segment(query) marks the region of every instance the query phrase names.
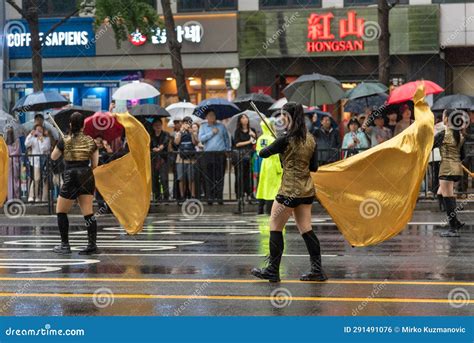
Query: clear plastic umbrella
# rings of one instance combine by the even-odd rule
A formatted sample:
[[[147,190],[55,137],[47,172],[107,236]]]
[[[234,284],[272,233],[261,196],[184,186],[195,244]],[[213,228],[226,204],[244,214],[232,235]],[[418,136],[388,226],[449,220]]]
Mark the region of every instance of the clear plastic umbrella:
[[[24,130],[23,128],[16,118],[15,118],[11,115],[1,110],[0,111],[0,135],[5,135],[8,128],[13,128],[15,136],[19,137],[24,135]]]
[[[260,125],[261,119],[259,115],[254,111],[248,110],[246,110],[232,117],[226,125],[228,130],[231,135],[233,135],[236,129],[238,120],[241,114],[245,114],[247,115],[249,119],[250,127],[254,129],[257,133],[259,135],[260,135],[262,130]]]

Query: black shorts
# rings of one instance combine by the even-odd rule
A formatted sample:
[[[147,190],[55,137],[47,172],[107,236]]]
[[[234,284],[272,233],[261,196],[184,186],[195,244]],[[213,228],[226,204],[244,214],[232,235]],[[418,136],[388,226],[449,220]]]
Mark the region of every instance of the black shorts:
[[[461,180],[462,178],[462,176],[460,175],[442,175],[444,176],[439,176],[440,181],[441,180],[457,182]]]
[[[63,184],[60,191],[59,195],[64,198],[72,200],[76,199],[79,195],[93,195],[95,191],[95,182],[93,173],[91,167],[73,167],[65,170],[63,174]]]
[[[315,198],[314,196],[308,197],[299,198],[295,197],[289,197],[282,195],[278,194],[275,199],[278,203],[282,204],[287,207],[294,208],[300,205],[309,205],[313,203]]]

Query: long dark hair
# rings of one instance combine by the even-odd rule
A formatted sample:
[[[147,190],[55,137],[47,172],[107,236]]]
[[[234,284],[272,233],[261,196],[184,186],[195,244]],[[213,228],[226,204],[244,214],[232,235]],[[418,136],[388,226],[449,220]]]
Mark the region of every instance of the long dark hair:
[[[307,128],[306,130],[305,117],[304,110],[301,104],[298,104],[294,102],[288,102],[283,106],[282,111],[286,112],[289,117],[289,124],[288,122],[289,128],[287,134],[288,138],[292,138],[298,141],[304,142],[306,140]]]
[[[458,145],[460,144],[461,138],[460,132],[461,128],[457,126],[460,119],[462,122],[462,118],[458,115],[463,112],[462,111],[455,109],[448,109],[447,111],[446,109],[444,114],[448,120],[448,128],[451,129],[454,138],[457,146]],[[454,122],[453,123],[452,127],[450,127],[450,121]]]
[[[244,132],[243,131],[243,126],[241,121],[244,116],[248,119],[247,129],[250,131],[250,120],[248,116],[244,113],[244,114],[239,115],[237,122],[236,131]]]
[[[75,112],[71,115],[70,120],[70,127],[69,132],[71,135],[75,135],[79,133],[82,129],[84,125],[84,117],[81,113],[77,112]]]

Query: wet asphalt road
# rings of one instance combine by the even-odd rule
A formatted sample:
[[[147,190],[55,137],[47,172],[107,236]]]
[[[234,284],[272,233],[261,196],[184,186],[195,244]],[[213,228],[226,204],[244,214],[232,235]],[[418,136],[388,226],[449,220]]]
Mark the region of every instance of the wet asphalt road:
[[[281,270],[283,282],[274,284],[254,279],[248,272],[253,266],[262,265],[268,250],[268,216],[212,214],[186,218],[182,214],[148,217],[145,229],[137,236],[126,235],[111,215],[99,218],[99,244],[103,253],[91,256],[79,256],[76,251],[86,244],[86,234],[80,216],[72,216],[70,237],[74,252],[69,256],[57,256],[50,251],[59,241],[54,216],[24,217],[15,219],[0,217],[0,311],[2,315],[153,315],[164,316],[187,315],[274,315],[278,316],[301,315],[474,315],[474,229],[468,224],[460,238],[445,239],[438,236],[444,217],[439,213],[417,212],[406,230],[396,237],[375,247],[352,248],[345,241],[328,216],[315,216],[313,226],[322,244],[323,264],[330,281],[325,283],[302,283],[297,278],[310,267],[306,249],[293,223],[289,223],[285,236],[285,253]],[[468,211],[460,216],[470,224],[474,224],[474,214]]]

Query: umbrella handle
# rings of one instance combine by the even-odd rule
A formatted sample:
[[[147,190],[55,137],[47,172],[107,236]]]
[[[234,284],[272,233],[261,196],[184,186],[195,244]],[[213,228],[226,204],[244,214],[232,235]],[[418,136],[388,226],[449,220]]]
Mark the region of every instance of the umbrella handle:
[[[52,124],[58,131],[62,139],[64,139],[65,135],[64,134],[57,124],[56,122],[51,115],[52,114],[48,114],[48,119]]]
[[[277,137],[275,133],[268,124],[267,125],[266,119],[253,102],[254,101],[250,101],[250,104],[256,113],[260,116],[261,120],[262,120],[269,131],[270,131],[274,138],[278,138]]]

